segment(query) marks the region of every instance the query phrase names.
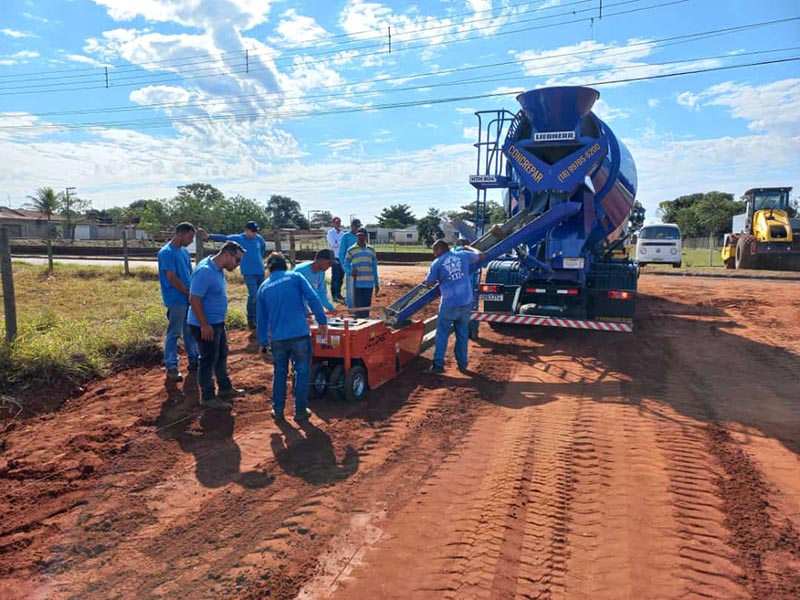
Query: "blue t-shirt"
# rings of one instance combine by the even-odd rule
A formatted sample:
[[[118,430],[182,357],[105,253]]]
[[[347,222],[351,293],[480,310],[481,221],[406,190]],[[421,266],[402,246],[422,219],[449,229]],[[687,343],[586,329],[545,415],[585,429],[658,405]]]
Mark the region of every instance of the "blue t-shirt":
[[[232,235],[210,234],[210,239],[217,242],[234,241],[240,244],[245,251],[240,266],[241,275],[265,275],[264,258],[266,251],[266,243],[260,234],[250,239],[244,233]]]
[[[480,254],[468,251],[456,253],[449,251],[439,256],[432,264],[425,282],[432,283],[438,282],[441,293],[441,307],[461,307],[473,303],[473,288],[470,273],[470,266],[480,260]]]
[[[479,276],[478,269],[472,272],[470,277],[473,288],[477,286],[479,282]],[[466,252],[471,252],[466,250],[461,246],[455,246],[450,250],[455,253]]]
[[[177,248],[170,242],[161,248],[158,253],[158,260],[159,276],[162,300],[165,306],[180,304],[185,305],[189,303],[188,296],[174,287],[166,276],[166,271],[172,271],[187,288],[190,286],[192,270],[190,254],[186,248]]]
[[[190,288],[190,294],[201,297],[203,308],[207,321],[211,325],[224,323],[226,317],[228,302],[225,277],[222,269],[213,262],[212,257],[206,257],[199,263],[192,276]],[[186,321],[190,324],[197,326],[201,325],[191,307]]]
[[[269,345],[271,340],[285,340],[309,335],[310,331],[306,319],[305,306],[307,302],[319,324],[327,324],[327,320],[321,303],[308,281],[298,272],[278,271],[271,274],[260,286],[257,296],[257,332],[260,345],[264,346]]]
[[[312,270],[311,266],[314,261],[308,261],[296,266],[292,271],[302,274],[311,285],[324,308],[328,310],[335,310],[327,295],[327,288],[325,278],[325,272],[321,270],[315,273]]]
[[[347,250],[352,246],[356,244],[357,240],[357,235],[349,231],[342,235],[340,242],[339,253],[338,257],[341,264],[345,264],[344,263],[346,256]]]

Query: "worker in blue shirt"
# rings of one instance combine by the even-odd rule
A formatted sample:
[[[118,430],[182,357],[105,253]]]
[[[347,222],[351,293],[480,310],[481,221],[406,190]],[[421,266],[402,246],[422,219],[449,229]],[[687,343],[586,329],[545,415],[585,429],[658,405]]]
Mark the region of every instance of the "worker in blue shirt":
[[[247,310],[248,327],[252,329],[256,328],[256,297],[258,289],[265,277],[264,259],[266,252],[266,242],[259,233],[261,227],[254,221],[249,221],[245,224],[244,231],[240,234],[231,235],[209,234],[200,228],[201,234],[207,239],[218,242],[235,241],[246,251],[240,267],[248,291]]]
[[[192,335],[199,346],[199,357],[198,380],[201,392],[201,408],[231,410],[232,404],[227,401],[244,394],[243,390],[233,388],[227,369],[228,346],[225,322],[228,306],[228,301],[224,271],[234,271],[240,264],[245,251],[237,242],[231,241],[225,243],[217,254],[203,259],[198,265],[192,276],[189,299],[191,305],[187,319]],[[214,377],[216,377],[219,393],[215,393]]]
[[[368,310],[358,310],[354,311],[356,318],[369,318],[369,308],[372,302],[373,288],[376,297],[379,293],[378,266],[375,248],[367,244],[368,233],[363,227],[357,230],[357,240],[356,245],[350,247],[346,254],[344,265],[345,274],[353,280],[353,304],[356,309],[363,308]]]
[[[440,238],[432,247],[436,258],[431,265],[430,270],[424,283],[429,287],[439,285],[441,297],[437,320],[437,328],[435,336],[435,349],[433,363],[429,370],[434,373],[443,373],[446,350],[451,327],[454,328],[456,338],[454,351],[459,370],[466,373],[468,365],[468,340],[470,315],[473,304],[473,287],[470,278],[470,273],[474,265],[485,260],[485,253],[465,245],[459,253],[452,252],[448,243]]]
[[[456,245],[451,248],[454,253],[465,251],[464,249],[469,246],[469,239],[462,234],[459,234]],[[479,271],[477,268],[470,276],[470,281],[473,288],[473,310],[477,308],[477,302],[474,298],[474,290],[478,287],[479,279]],[[471,339],[477,338],[479,323],[475,320],[470,320],[469,327],[469,335]]]
[[[351,221],[350,230],[341,236],[339,250],[339,261],[343,268],[345,261],[348,249],[357,243],[357,235],[356,233],[361,226],[361,221],[356,218]],[[345,303],[347,308],[353,308],[353,282],[351,277],[345,273],[344,277],[345,289]]]
[[[188,371],[197,371],[199,358],[197,345],[189,330],[186,320],[189,308],[189,289],[192,271],[191,258],[186,247],[191,244],[195,236],[195,227],[190,223],[184,222],[177,225],[171,241],[162,247],[158,253],[158,267],[162,301],[167,310],[168,325],[164,347],[164,362],[168,379],[172,381],[182,381],[183,377],[178,368],[178,340],[183,336],[184,345],[188,358]]]
[[[271,415],[278,421],[284,418],[289,363],[291,360],[295,374],[294,390],[295,400],[295,421],[307,420],[311,415],[308,404],[312,350],[310,331],[306,318],[305,304],[310,307],[318,323],[318,335],[324,338],[327,334],[327,319],[320,300],[310,284],[301,273],[287,271],[286,259],[282,254],[275,252],[267,258],[267,265],[270,275],[259,288],[257,300],[257,333],[262,352],[268,360],[272,356],[274,366]]]
[[[326,271],[331,268],[333,261],[333,252],[329,249],[322,249],[317,252],[313,261],[308,261],[298,265],[292,271],[302,274],[310,284],[316,293],[323,307],[331,313],[335,313],[335,308],[329,299],[327,293],[325,278]]]

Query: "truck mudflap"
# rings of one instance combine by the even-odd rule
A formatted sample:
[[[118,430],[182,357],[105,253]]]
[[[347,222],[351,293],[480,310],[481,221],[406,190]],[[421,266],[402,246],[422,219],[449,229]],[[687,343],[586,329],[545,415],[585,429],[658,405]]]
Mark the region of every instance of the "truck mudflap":
[[[590,330],[633,333],[633,323],[590,320],[581,320],[542,316],[520,315],[479,312],[472,312],[471,319],[480,322],[507,324],[542,326]]]

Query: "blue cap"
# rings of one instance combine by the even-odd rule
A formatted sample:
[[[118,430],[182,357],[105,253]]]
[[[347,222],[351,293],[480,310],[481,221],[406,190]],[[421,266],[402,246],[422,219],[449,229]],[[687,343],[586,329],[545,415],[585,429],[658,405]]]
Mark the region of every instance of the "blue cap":
[[[260,227],[259,226],[256,222],[251,220],[252,221],[248,221],[245,225],[245,229],[248,229],[256,232],[260,231]]]
[[[362,227],[363,228],[359,228],[356,232],[356,235],[362,235],[360,234],[367,235],[368,235],[368,233],[366,229]]]

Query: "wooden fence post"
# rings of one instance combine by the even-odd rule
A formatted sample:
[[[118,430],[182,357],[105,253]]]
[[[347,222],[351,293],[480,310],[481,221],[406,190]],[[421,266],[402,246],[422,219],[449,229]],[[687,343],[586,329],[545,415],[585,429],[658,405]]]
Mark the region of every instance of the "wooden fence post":
[[[124,259],[124,272],[126,277],[130,276],[129,262],[128,241],[128,231],[123,228],[122,235],[122,240]]]
[[[296,249],[294,232],[292,230],[289,234],[289,249],[290,261],[294,267],[296,264]]]
[[[17,331],[16,301],[14,288],[9,237],[6,227],[0,227],[0,276],[2,279],[2,286],[4,301],[4,313],[5,317],[6,341],[9,344],[14,341]]]
[[[274,233],[274,237],[275,249],[276,252],[281,252],[281,237],[279,229],[276,228],[273,233]]]
[[[713,233],[709,233],[709,267],[713,266],[713,238]]]
[[[195,266],[199,265],[199,264],[204,257],[203,237],[197,233],[195,235]]]
[[[46,243],[48,259],[48,271],[49,275],[52,275],[54,268],[53,259],[52,238],[50,230],[48,229]]]

